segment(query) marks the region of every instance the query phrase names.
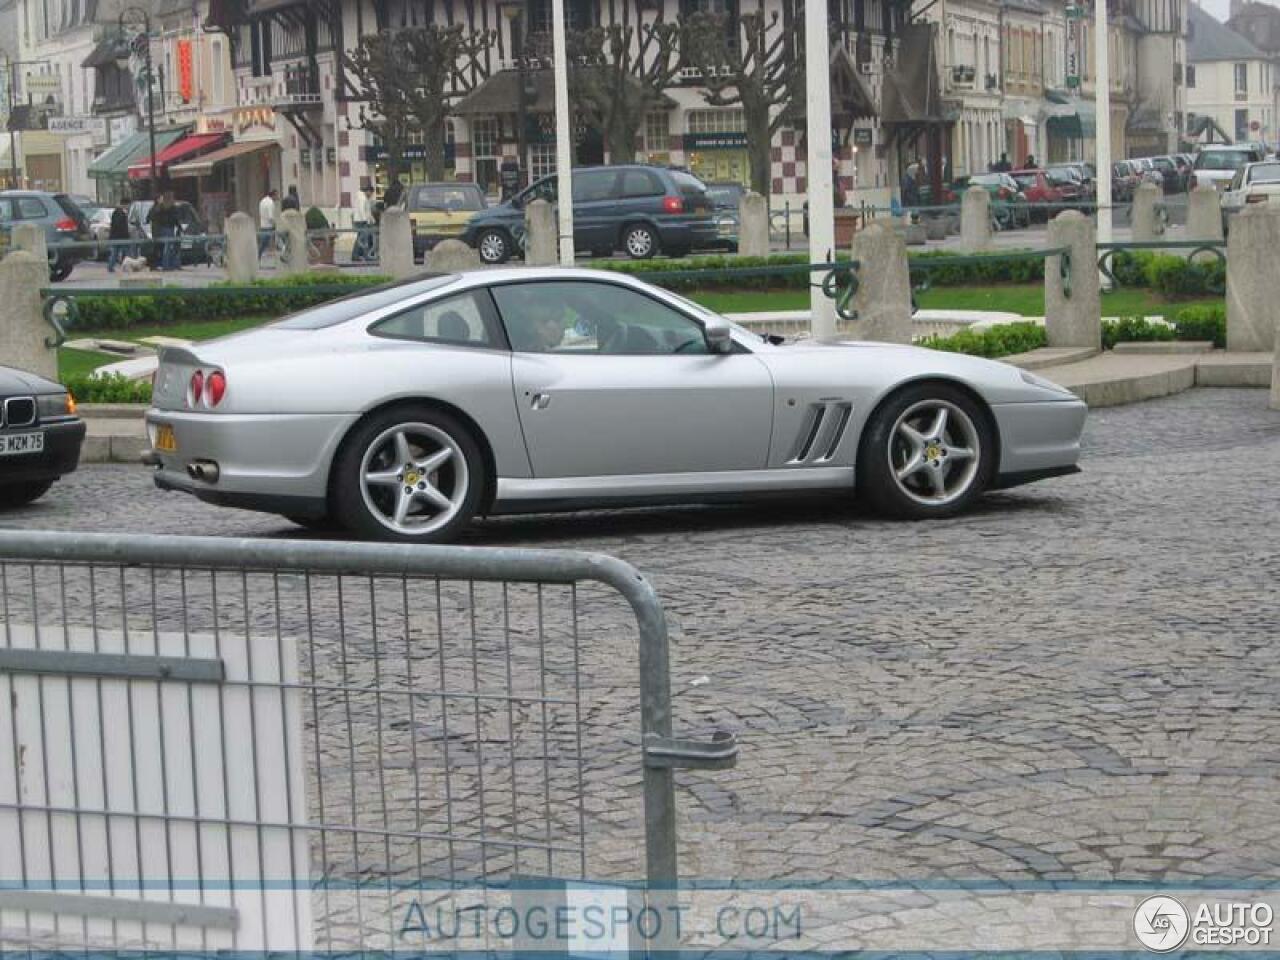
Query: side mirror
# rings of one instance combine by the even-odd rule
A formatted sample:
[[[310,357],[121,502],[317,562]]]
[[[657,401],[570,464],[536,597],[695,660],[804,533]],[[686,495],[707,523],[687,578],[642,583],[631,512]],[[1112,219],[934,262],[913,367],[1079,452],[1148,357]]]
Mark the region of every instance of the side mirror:
[[[730,352],[732,347],[731,331],[732,329],[728,321],[720,317],[707,318],[704,324],[704,337],[710,353],[717,354],[725,354]]]

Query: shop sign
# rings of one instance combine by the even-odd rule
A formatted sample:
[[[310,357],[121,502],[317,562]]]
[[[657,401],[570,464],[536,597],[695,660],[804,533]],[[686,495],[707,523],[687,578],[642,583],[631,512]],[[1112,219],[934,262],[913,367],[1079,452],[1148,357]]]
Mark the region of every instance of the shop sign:
[[[860,147],[872,146],[873,142],[873,129],[865,127],[855,127],[853,131],[853,144]]]
[[[405,146],[402,152],[402,162],[425,162],[428,154],[426,144],[410,144]],[[381,144],[375,144],[368,147],[366,151],[366,158],[368,162],[381,162],[387,159],[388,153],[385,146]],[[443,152],[447,161],[454,157],[454,145],[450,143],[445,143]],[[329,148],[329,162],[333,163],[336,159],[336,154],[334,148]]]
[[[106,119],[102,117],[86,116],[65,116],[61,117],[48,117],[47,128],[49,132],[65,135],[93,134],[95,141],[100,138],[105,141],[107,130]]]
[[[685,150],[729,149],[745,149],[748,145],[746,132],[716,132],[714,133],[688,133],[683,135],[683,145]]]
[[[119,143],[137,131],[137,122],[135,117],[130,115],[119,117],[110,118],[110,142],[114,144]]]
[[[28,74],[24,79],[23,84],[27,96],[35,103],[45,103],[51,98],[59,102],[61,98],[62,86],[60,77],[55,74]]]
[[[234,116],[228,112],[220,114],[201,114],[197,116],[195,130],[196,134],[222,134],[233,133],[235,128]]]
[[[265,137],[275,138],[276,133],[275,122],[275,112],[273,108],[260,105],[236,108],[233,112],[234,132],[237,139],[261,139]]]

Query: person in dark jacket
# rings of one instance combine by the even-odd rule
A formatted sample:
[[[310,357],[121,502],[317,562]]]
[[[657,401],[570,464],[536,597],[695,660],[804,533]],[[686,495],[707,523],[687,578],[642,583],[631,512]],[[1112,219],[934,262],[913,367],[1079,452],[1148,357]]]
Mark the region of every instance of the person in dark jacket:
[[[108,239],[114,243],[109,247],[108,260],[108,271],[114,273],[117,265],[121,263],[127,254],[127,248],[117,241],[126,241],[130,239],[127,207],[123,200],[119,200],[116,205],[111,215]]]
[[[398,207],[403,203],[404,187],[397,174],[392,174],[390,181],[384,193],[383,201],[384,209],[388,209]]]
[[[152,239],[161,242],[160,271],[170,271],[179,269],[179,247],[176,241],[179,225],[179,214],[171,191],[165,191],[153,206],[148,214],[147,219],[152,226]]]
[[[289,210],[300,210],[300,198],[298,194],[296,186],[290,186],[286,195],[281,204],[282,211]]]

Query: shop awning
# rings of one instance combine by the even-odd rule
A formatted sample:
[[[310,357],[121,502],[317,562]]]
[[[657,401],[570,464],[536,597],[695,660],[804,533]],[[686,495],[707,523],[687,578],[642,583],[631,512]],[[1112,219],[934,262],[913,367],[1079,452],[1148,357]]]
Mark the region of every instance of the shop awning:
[[[169,177],[176,178],[208,176],[213,170],[215,165],[233,160],[240,157],[266,150],[279,148],[278,142],[270,141],[242,141],[229,144],[221,148],[184,163],[172,165],[169,169]]]
[[[168,166],[208,151],[221,145],[228,138],[226,133],[185,135],[156,151],[155,158],[155,168],[162,177],[167,171]],[[135,162],[128,167],[128,175],[130,179],[145,179],[151,176],[151,157],[147,156]]]
[[[1071,139],[1093,139],[1096,135],[1096,115],[1095,104],[1091,101],[1074,98],[1059,91],[1046,91],[1044,112],[1047,116],[1046,129],[1050,135]]]
[[[149,156],[150,137],[148,131],[139,131],[128,136],[118,144],[111,147],[91,163],[88,168],[88,176],[98,179],[109,178],[126,179],[130,164],[140,156]],[[156,131],[155,137],[157,152],[182,136],[182,131],[177,130]]]

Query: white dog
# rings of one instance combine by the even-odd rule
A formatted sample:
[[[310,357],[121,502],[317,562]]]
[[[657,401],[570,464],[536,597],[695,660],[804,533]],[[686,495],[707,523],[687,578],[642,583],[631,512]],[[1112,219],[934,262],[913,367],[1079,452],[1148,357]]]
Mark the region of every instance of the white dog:
[[[147,262],[145,258],[141,257],[124,257],[120,264],[121,271],[125,273],[134,273],[143,271],[147,269]]]

